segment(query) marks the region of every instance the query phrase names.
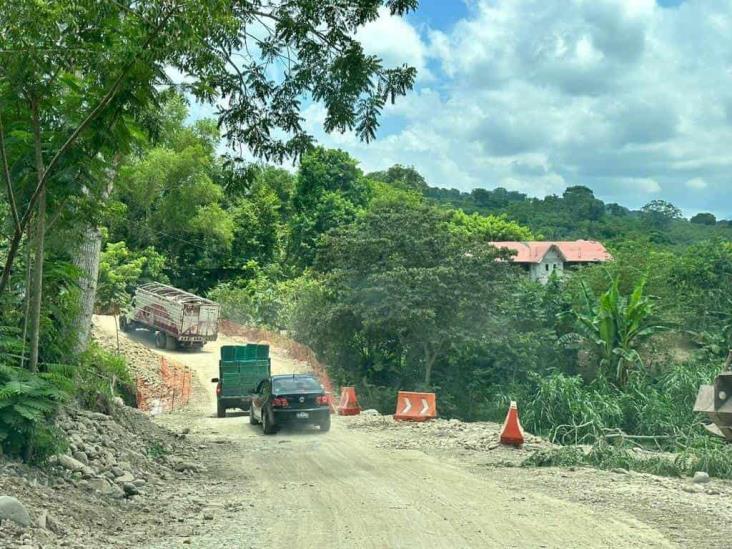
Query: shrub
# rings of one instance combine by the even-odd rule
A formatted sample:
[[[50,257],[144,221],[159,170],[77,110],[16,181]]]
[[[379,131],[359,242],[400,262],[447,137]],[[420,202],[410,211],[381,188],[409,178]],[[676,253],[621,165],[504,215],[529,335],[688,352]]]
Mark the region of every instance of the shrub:
[[[64,447],[64,443],[59,434],[52,426],[54,417],[60,403],[69,398],[70,380],[64,368],[53,368],[51,372],[37,374],[18,367],[0,364],[0,441],[3,451],[11,455],[20,456],[26,461],[35,462],[42,462],[50,455],[56,453]]]
[[[77,370],[78,381],[75,395],[78,402],[82,407],[102,412],[109,412],[112,398],[119,396],[129,405],[135,406],[135,388],[134,381],[124,358],[111,352],[104,350],[92,341],[87,350],[80,358]]]

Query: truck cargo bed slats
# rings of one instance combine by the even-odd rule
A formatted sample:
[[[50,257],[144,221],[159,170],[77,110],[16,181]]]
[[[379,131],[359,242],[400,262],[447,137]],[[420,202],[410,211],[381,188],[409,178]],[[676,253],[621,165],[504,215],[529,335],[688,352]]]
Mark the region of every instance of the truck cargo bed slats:
[[[201,297],[161,283],[149,283],[140,286],[137,292],[148,292],[171,300],[179,303],[190,304],[209,304],[214,305],[213,301]]]

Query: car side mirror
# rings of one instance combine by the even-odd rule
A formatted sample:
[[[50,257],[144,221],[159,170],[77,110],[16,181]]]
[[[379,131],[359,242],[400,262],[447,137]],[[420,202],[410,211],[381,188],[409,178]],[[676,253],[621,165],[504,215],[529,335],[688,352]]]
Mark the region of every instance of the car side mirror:
[[[219,378],[212,378],[211,381],[213,383],[217,383],[219,382]]]

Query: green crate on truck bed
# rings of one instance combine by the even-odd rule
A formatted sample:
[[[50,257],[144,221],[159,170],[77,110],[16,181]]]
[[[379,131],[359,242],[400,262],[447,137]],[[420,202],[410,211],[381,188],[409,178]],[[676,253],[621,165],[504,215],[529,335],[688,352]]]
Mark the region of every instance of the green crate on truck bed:
[[[241,346],[223,346],[221,349],[221,362],[235,362],[257,360],[265,360],[269,358],[269,345],[248,344]]]
[[[219,400],[227,407],[240,407],[240,405],[248,405],[249,397],[254,391],[258,382],[270,375],[271,365],[268,346],[251,344],[242,346],[222,346],[220,352],[219,371],[220,387]]]

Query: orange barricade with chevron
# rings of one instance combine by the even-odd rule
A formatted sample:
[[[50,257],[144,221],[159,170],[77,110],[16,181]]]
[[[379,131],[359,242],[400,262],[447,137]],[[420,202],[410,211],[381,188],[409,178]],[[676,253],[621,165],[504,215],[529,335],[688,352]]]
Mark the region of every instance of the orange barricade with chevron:
[[[396,412],[394,416],[394,420],[413,421],[425,421],[437,417],[436,406],[436,397],[434,393],[413,392],[399,391],[397,401]]]

